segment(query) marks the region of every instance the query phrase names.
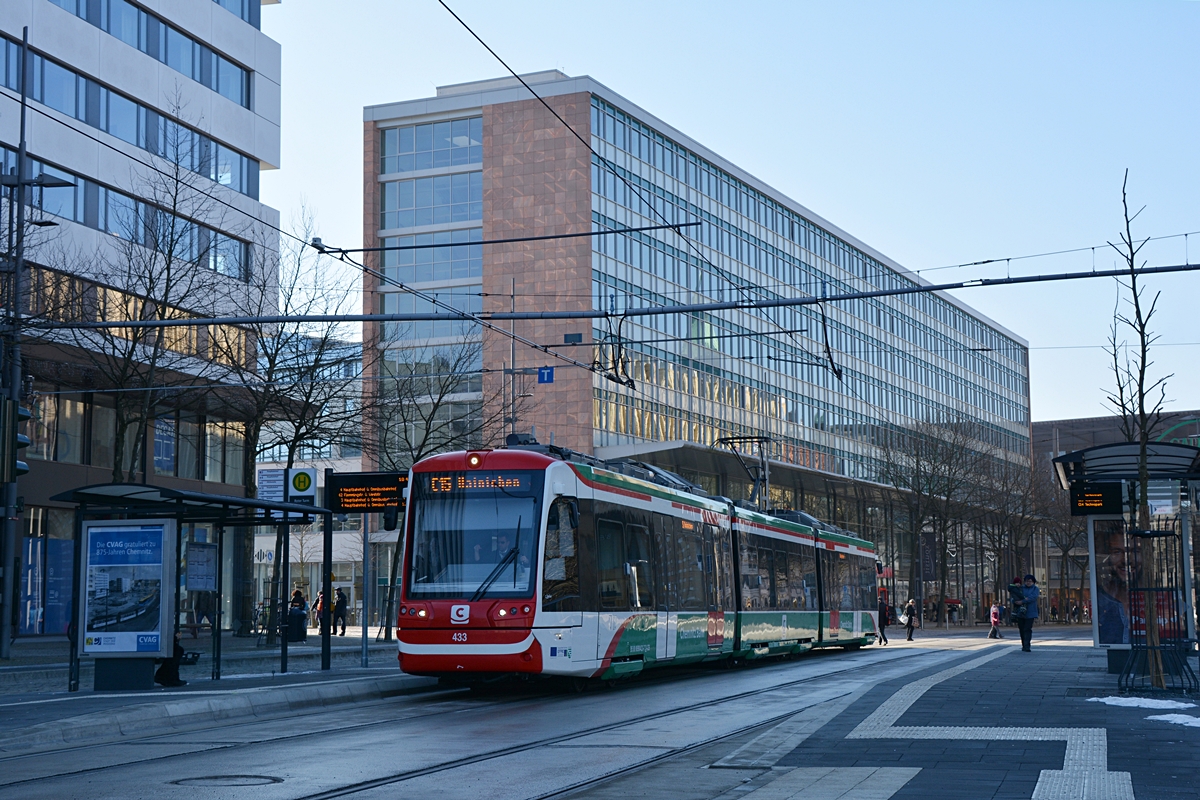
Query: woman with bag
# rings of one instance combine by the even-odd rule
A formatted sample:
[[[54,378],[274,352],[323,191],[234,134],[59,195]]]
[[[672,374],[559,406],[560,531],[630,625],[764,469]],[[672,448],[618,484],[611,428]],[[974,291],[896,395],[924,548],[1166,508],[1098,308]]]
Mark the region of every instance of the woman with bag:
[[[906,628],[907,636],[907,641],[913,641],[913,634],[914,628],[918,626],[917,613],[917,609],[914,602],[911,598],[906,605],[900,619],[901,624]]]

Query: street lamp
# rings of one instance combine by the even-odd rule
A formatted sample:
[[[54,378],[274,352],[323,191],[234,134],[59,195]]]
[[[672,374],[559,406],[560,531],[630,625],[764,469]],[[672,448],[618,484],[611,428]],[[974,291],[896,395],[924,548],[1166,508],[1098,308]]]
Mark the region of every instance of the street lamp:
[[[9,187],[10,204],[15,206],[15,224],[9,231],[10,248],[6,260],[11,266],[12,273],[6,305],[8,310],[8,322],[4,333],[7,340],[6,364],[8,377],[4,392],[6,404],[18,410],[22,397],[22,378],[20,336],[25,258],[25,209],[27,188],[63,188],[75,186],[73,182],[43,173],[34,178],[26,177],[28,159],[26,136],[26,126],[29,73],[28,26],[23,31],[20,60],[21,69],[19,142],[15,174],[0,175],[0,186]],[[0,599],[0,659],[10,659],[13,634],[13,616],[11,604],[15,603],[16,585],[16,571],[13,567],[17,557],[18,505],[16,470],[8,473],[12,478],[3,485],[4,516],[2,537],[0,541],[0,562],[3,566]],[[13,431],[0,430],[0,436],[16,438],[15,423]],[[30,223],[41,227],[58,223],[40,220]],[[15,421],[20,414],[12,414]],[[2,466],[7,471],[9,467],[7,463]]]

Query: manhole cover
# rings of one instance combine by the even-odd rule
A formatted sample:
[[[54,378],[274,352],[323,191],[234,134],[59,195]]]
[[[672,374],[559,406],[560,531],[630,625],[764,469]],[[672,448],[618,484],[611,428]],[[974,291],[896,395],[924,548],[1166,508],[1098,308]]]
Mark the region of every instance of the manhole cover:
[[[244,775],[216,775],[181,779],[172,782],[173,784],[183,786],[214,787],[238,787],[266,785],[283,782],[283,779],[270,776]]]

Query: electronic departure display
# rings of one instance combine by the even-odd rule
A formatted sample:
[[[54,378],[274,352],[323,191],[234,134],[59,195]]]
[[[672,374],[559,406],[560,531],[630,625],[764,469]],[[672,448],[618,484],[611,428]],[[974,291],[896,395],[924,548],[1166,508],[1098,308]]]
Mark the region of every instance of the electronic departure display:
[[[365,472],[361,473],[327,473],[326,501],[330,510],[336,513],[366,513],[384,511],[390,508],[404,509],[405,505],[403,491],[408,485],[408,474],[396,472]]]
[[[427,473],[421,475],[424,486],[431,493],[471,492],[485,490],[489,491],[499,489],[515,491],[527,491],[532,487],[531,474],[527,472],[509,471],[474,471],[470,472],[440,473]]]
[[[1072,484],[1070,489],[1071,516],[1104,515],[1112,514],[1118,515],[1123,513],[1122,482],[1090,483]]]

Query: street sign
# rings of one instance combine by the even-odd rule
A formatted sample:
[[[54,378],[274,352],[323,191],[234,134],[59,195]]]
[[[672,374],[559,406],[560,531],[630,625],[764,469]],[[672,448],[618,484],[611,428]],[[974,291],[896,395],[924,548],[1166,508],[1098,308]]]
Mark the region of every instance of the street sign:
[[[554,367],[538,367],[538,384],[550,384],[554,383]]]
[[[364,513],[377,512],[396,507],[403,509],[405,505],[403,491],[408,485],[408,474],[397,472],[374,472],[344,473],[328,472],[326,476],[326,503],[333,513]]]

